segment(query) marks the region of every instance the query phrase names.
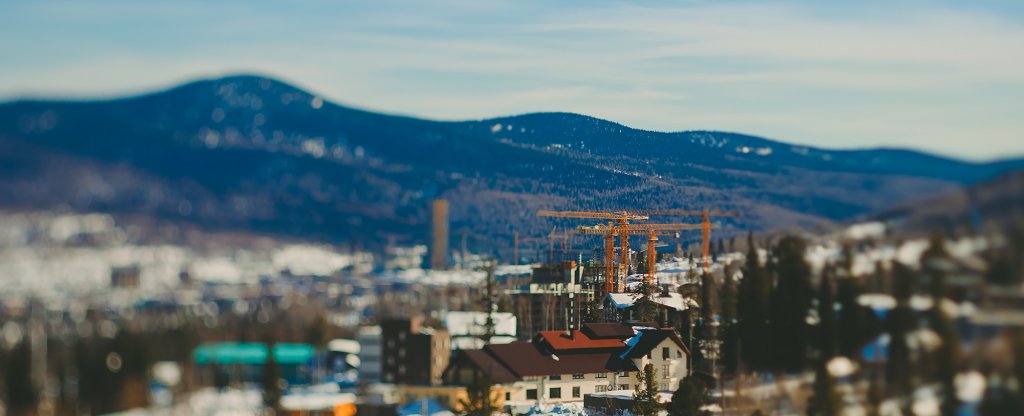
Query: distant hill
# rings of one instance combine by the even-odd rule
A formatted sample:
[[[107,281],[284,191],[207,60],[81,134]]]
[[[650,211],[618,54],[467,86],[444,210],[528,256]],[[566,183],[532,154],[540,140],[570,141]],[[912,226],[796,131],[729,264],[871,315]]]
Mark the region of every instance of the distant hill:
[[[514,229],[524,236],[544,236],[552,226],[577,224],[535,218],[537,209],[700,208],[705,206],[741,210],[743,217],[722,222],[724,233],[807,225],[848,219],[1023,167],[1022,159],[990,163],[970,163],[904,150],[833,151],[792,145],[740,134],[706,131],[663,133],[639,130],[579,114],[541,113],[476,121],[442,122],[374,113],[333,104],[285,83],[254,75],[197,81],[148,95],[101,101],[54,101],[22,100],[0,104],[0,208],[22,210],[59,208],[149,217],[216,229],[241,230],[337,243],[355,241],[364,246],[378,246],[387,241],[426,242],[428,200],[438,197],[450,199],[453,241],[465,234],[470,245],[491,249],[507,249]]]
[[[888,221],[905,231],[914,232],[927,232],[935,230],[953,231],[971,229],[990,230],[1024,226],[1024,170],[1017,170],[961,188],[902,204],[879,213],[875,218]]]

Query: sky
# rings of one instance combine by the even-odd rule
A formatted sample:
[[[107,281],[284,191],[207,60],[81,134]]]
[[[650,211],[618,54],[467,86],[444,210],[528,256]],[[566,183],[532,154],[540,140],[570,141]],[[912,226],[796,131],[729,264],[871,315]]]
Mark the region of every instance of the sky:
[[[29,97],[98,98],[140,93],[196,79],[243,73],[262,74],[290,82],[338,103],[372,110],[444,120],[475,119],[540,111],[569,111],[607,119],[645,130],[672,131],[702,129],[740,132],[788,142],[828,148],[905,147],[976,161],[1024,155],[1024,1],[919,0],[889,1],[685,1],[528,0],[487,2],[471,0],[404,1],[167,1],[103,0],[99,1],[7,0],[0,3],[0,101]]]

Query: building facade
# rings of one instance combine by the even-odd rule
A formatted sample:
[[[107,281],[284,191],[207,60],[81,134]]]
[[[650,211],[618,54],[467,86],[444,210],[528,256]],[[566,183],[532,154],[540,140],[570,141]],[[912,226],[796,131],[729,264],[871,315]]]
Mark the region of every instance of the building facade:
[[[421,385],[441,385],[442,373],[448,365],[451,351],[451,337],[445,329],[423,326],[423,319],[418,317],[409,319],[394,319],[381,322],[381,353],[382,362],[381,379],[382,383]]]
[[[466,385],[482,377],[487,377],[498,385],[498,390],[507,410],[513,413],[522,412],[538,403],[549,404],[582,402],[586,395],[614,391],[634,389],[639,371],[649,362],[655,368],[660,391],[675,391],[680,380],[688,374],[687,362],[689,351],[674,330],[669,328],[654,328],[615,323],[586,324],[576,331],[543,331],[531,340],[499,345],[489,345],[482,349],[460,351],[445,373],[445,382],[454,385]]]

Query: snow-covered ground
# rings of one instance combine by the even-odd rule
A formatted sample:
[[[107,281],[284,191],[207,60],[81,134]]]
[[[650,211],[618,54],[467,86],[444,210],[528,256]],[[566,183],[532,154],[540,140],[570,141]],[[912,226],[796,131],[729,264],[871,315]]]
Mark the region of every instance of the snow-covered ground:
[[[98,214],[75,215],[3,214],[0,218],[0,281],[5,282],[1,294],[22,296],[32,294],[46,298],[56,298],[102,291],[109,285],[111,270],[120,267],[138,267],[142,291],[160,291],[178,287],[180,273],[185,272],[199,281],[241,282],[255,282],[262,277],[275,277],[286,271],[296,275],[329,275],[343,268],[352,267],[367,273],[372,270],[374,259],[370,253],[347,253],[326,245],[302,244],[279,244],[266,247],[226,247],[215,250],[201,250],[191,247],[166,244],[132,244],[125,237],[129,232],[117,225],[111,217]]]

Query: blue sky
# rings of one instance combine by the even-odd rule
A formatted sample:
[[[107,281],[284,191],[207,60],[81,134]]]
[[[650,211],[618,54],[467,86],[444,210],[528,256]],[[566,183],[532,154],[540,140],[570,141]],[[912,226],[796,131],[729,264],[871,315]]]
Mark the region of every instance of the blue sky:
[[[488,2],[467,0],[413,1],[94,1],[8,0],[0,4],[0,100],[29,96],[64,97],[106,97],[146,91],[196,78],[238,73],[261,73],[292,82],[340,103],[376,110],[439,119],[473,119],[538,111],[571,111],[605,118],[639,128],[666,131],[705,129],[736,131],[791,142],[833,148],[908,147],[976,160],[1024,155],[1024,1],[969,2],[936,0],[878,1],[542,1]]]

